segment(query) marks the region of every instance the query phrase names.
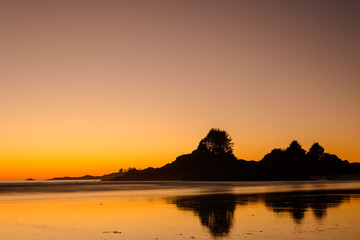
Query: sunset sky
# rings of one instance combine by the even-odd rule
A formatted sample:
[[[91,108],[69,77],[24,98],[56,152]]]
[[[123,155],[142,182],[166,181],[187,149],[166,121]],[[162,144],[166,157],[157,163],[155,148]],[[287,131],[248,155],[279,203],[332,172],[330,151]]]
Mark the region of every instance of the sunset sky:
[[[158,167],[174,160],[178,155],[192,152],[211,127],[225,129],[233,138],[235,156],[242,159],[259,160],[274,147],[285,148],[295,138],[307,149],[315,142],[319,142],[326,150],[352,162],[360,160],[360,1],[269,1],[250,1],[124,0],[67,0],[0,0],[0,179],[48,178],[58,176],[101,175],[129,167],[144,168],[151,166]]]

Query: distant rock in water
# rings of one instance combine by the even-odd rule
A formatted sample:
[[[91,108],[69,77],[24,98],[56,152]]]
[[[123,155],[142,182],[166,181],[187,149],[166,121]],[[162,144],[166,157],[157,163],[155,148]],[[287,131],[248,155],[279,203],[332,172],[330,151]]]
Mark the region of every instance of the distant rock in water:
[[[200,141],[198,148],[190,154],[181,155],[174,161],[159,168],[148,168],[143,170],[131,169],[125,172],[109,174],[102,178],[103,181],[155,180],[181,180],[204,181],[238,181],[261,180],[309,180],[319,178],[335,179],[344,178],[355,178],[360,176],[360,163],[350,163],[339,158],[335,155],[324,152],[324,148],[316,142],[307,152],[297,141],[293,141],[286,149],[274,149],[260,161],[247,161],[237,159],[233,154],[233,146],[232,139],[226,131],[212,128],[205,138]]]
[[[31,178],[27,178],[26,181],[34,181],[36,179]]]

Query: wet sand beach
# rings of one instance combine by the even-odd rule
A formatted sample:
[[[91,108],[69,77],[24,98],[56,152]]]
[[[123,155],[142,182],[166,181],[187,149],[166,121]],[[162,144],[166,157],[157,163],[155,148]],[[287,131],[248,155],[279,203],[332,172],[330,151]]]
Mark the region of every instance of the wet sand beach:
[[[16,240],[25,239],[29,240],[42,239],[75,239],[79,240],[98,239],[262,239],[357,239],[360,233],[360,225],[358,221],[360,214],[360,182],[355,181],[279,182],[109,182],[105,183],[97,181],[19,181],[15,182],[3,181],[0,185],[0,210],[2,214],[0,221],[0,239]]]

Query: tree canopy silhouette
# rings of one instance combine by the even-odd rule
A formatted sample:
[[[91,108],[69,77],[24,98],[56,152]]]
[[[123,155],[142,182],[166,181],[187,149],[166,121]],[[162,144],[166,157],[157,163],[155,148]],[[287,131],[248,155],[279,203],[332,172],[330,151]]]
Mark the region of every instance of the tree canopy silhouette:
[[[221,130],[217,128],[211,128],[206,137],[201,140],[199,144],[198,149],[204,151],[208,151],[215,154],[232,153],[233,149],[233,144],[232,139],[228,133],[224,130]]]
[[[295,158],[293,157],[297,158],[304,157],[306,152],[299,143],[295,140],[293,140],[290,144],[288,148],[284,151],[287,153],[292,157]]]
[[[314,143],[311,147],[307,153],[307,156],[310,161],[318,161],[322,159],[324,155],[324,148],[318,143]]]

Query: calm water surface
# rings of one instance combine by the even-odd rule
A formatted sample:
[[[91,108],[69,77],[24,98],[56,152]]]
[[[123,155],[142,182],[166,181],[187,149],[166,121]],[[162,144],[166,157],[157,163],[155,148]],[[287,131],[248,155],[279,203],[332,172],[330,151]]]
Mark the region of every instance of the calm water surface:
[[[235,239],[360,239],[360,181],[316,182],[130,182],[66,181],[0,181],[0,240],[50,240],[71,239],[82,240],[97,239],[101,240],[109,239]]]

